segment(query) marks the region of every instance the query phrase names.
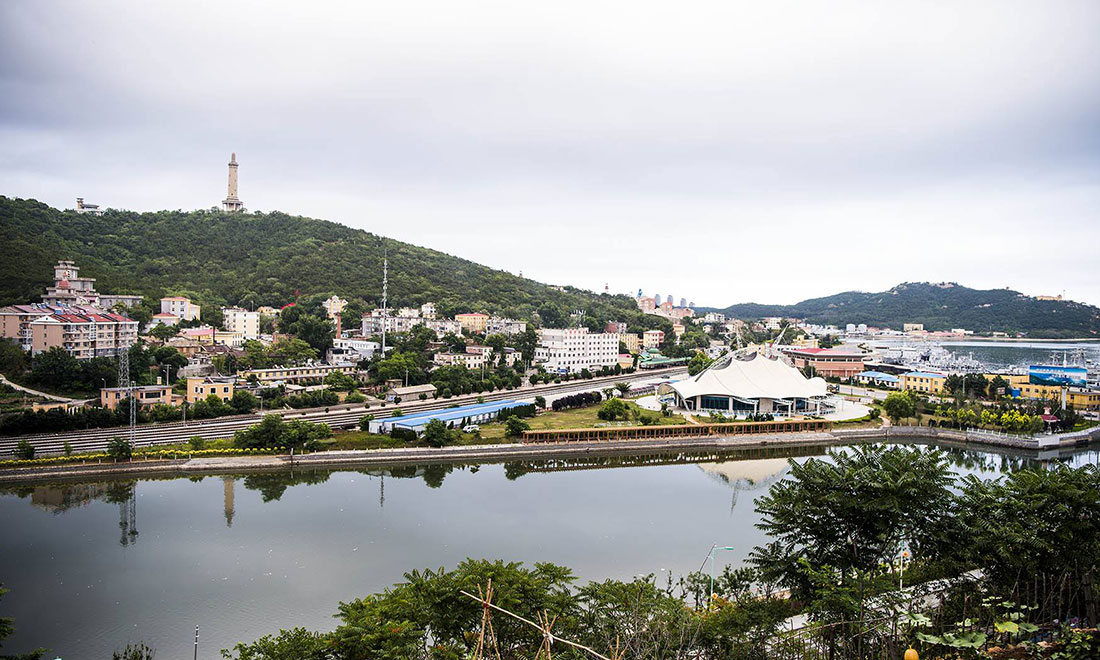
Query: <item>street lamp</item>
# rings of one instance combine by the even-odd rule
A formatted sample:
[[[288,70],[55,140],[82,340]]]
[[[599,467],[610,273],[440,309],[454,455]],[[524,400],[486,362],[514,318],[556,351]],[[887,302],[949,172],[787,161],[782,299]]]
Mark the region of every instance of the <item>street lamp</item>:
[[[710,585],[708,597],[708,604],[712,601],[714,594],[713,588],[715,571],[714,556],[717,551],[732,551],[736,549],[730,546],[718,547],[715,543],[708,554],[708,559],[710,563]]]

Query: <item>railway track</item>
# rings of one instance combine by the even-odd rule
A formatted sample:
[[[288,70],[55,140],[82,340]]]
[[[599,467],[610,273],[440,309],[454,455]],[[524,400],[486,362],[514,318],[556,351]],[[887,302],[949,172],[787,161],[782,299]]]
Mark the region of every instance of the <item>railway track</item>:
[[[361,404],[338,404],[327,408],[266,410],[252,414],[182,422],[143,424],[135,427],[134,447],[178,444],[196,436],[209,440],[231,437],[234,432],[255,424],[265,415],[275,413],[288,420],[295,419],[326,423],[335,429],[356,428],[361,417],[372,413],[377,420],[391,417],[394,410],[399,408],[405,414],[445,409],[450,407],[475,403],[479,396],[488,401],[509,399],[532,400],[536,395],[549,399],[566,394],[603,389],[616,382],[630,382],[664,376],[675,376],[687,372],[682,367],[573,382],[507,391],[467,395],[450,399],[385,404],[369,408]],[[128,426],[119,426],[45,434],[0,437],[0,459],[12,456],[17,443],[26,438],[35,448],[37,457],[63,454],[65,442],[69,443],[73,453],[79,453],[104,450],[114,436],[128,436]]]

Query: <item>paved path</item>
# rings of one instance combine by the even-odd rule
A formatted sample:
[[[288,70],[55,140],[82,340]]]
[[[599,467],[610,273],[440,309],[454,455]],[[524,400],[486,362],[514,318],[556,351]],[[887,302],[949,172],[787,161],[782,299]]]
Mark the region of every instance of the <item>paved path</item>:
[[[73,403],[82,403],[86,400],[81,400],[63,397],[35,390],[18,384],[11,381],[0,373],[0,382],[20,391],[30,394],[43,397],[55,401]]]

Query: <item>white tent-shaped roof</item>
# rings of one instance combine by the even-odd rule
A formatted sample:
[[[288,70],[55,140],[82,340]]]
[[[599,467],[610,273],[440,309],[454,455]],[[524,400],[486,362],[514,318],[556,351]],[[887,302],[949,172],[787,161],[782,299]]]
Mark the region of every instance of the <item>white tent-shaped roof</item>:
[[[669,384],[683,399],[689,399],[700,395],[731,396],[743,399],[782,399],[822,397],[827,396],[827,385],[823,378],[817,377],[810,379],[805,378],[800,371],[780,360],[766,357],[757,353],[746,356],[731,354],[721,358],[705,370],[694,377]]]

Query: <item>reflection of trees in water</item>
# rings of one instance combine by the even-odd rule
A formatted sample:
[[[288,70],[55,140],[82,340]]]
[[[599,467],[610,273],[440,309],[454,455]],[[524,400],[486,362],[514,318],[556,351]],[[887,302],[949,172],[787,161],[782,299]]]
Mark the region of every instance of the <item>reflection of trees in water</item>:
[[[246,489],[259,491],[263,502],[276,501],[280,499],[288,487],[305,484],[309,485],[323,483],[327,481],[332,473],[326,470],[304,471],[268,472],[248,475],[243,478],[243,485]]]
[[[136,519],[136,480],[121,482],[109,482],[106,486],[106,490],[103,497],[105,502],[118,504],[119,509],[120,544],[124,547],[136,542],[138,534]]]

